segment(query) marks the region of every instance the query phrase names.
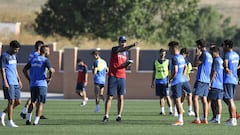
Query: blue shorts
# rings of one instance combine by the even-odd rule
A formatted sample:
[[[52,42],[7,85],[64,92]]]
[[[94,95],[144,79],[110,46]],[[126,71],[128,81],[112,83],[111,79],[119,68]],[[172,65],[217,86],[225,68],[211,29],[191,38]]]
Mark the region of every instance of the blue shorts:
[[[9,85],[9,89],[8,90],[4,89],[3,88],[4,95],[4,99],[13,100],[22,98],[21,97],[20,86],[18,85]]]
[[[113,76],[109,76],[108,79],[108,90],[107,92],[108,96],[114,96],[116,93],[117,90],[117,95],[125,95],[126,93],[126,79],[124,78],[117,78]]]
[[[233,84],[224,84],[224,99],[233,99],[235,95],[237,87],[237,85]]]
[[[195,88],[194,95],[200,96],[201,97],[205,96],[206,98],[208,96],[209,88],[209,83],[199,82],[201,81],[196,81],[194,87]]]
[[[99,87],[100,89],[104,88],[104,84],[102,84],[94,83],[94,85]]]
[[[80,93],[78,92],[82,91],[86,91],[84,83],[77,83],[76,88],[76,92]]]
[[[174,98],[178,98],[182,97],[182,91],[183,93],[182,87],[183,89],[183,83],[179,83],[173,86],[171,86],[172,92],[172,97]]]
[[[208,99],[215,100],[222,99],[223,97],[223,90],[215,88],[211,88],[211,89],[208,94]]]
[[[158,96],[162,97],[169,96],[169,91],[168,84],[156,84],[155,87],[155,95]]]
[[[189,82],[190,81],[185,81],[187,82],[183,82],[183,92],[187,94],[193,93],[191,91],[191,86]]]
[[[35,87],[31,87],[31,100],[32,102],[45,103],[46,101],[47,91],[47,87],[41,86],[33,86]]]

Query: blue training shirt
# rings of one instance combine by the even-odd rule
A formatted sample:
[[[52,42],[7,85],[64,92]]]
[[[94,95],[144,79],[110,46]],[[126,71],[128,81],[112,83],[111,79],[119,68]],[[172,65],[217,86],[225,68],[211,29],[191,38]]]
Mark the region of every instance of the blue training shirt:
[[[223,69],[224,71],[223,65],[223,61],[221,57],[217,57],[213,59],[213,64],[212,68],[213,72],[217,72],[216,73],[215,79],[214,77],[213,80],[211,84],[211,88],[215,88],[223,90]]]
[[[29,60],[28,58],[29,61],[33,58],[39,55],[39,53],[35,51],[31,52],[29,55]]]
[[[174,70],[175,65],[176,66],[178,67],[178,71],[175,77],[173,78],[172,83],[171,85],[173,86],[180,83],[185,82],[186,82],[186,78],[184,74],[184,68],[186,64],[185,60],[183,56],[179,54],[177,54],[173,56],[172,61],[171,72],[175,71]]]
[[[4,68],[5,70],[7,80],[9,85],[19,85],[18,79],[17,76],[17,62],[16,55],[14,54],[10,55],[9,53],[5,52],[3,52],[1,56],[1,68]]]
[[[224,60],[228,60],[228,65],[227,65],[229,69],[230,69],[232,73],[230,74],[229,74],[225,72],[224,73],[224,84],[233,84],[237,85],[238,83],[237,69],[239,62],[239,56],[236,52],[232,51],[228,52],[227,52],[224,57]]]
[[[46,68],[48,69],[51,68],[50,62],[49,62],[48,58],[44,57],[44,56],[39,55],[35,57],[29,61],[26,68],[29,69],[30,69],[30,87],[39,86],[43,86],[47,87],[47,84],[45,72]]]
[[[107,65],[106,61],[100,58],[100,59],[95,60],[93,65],[93,69],[96,68],[97,68],[97,72],[94,77],[94,83],[101,84],[105,84],[106,77]]]
[[[211,69],[213,61],[213,59],[211,55],[208,51],[203,51],[200,57],[199,56],[199,60],[202,62],[198,67],[198,72],[197,70],[196,80],[202,82],[206,83],[210,83],[210,77]]]

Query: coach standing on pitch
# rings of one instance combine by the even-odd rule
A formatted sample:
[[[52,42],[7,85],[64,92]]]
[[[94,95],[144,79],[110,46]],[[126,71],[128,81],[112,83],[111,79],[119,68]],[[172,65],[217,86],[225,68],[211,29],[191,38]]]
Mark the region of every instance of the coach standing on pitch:
[[[124,96],[126,92],[126,69],[132,62],[132,60],[128,60],[128,51],[129,49],[138,45],[138,42],[135,42],[134,44],[127,46],[126,45],[127,38],[124,36],[120,36],[118,42],[118,46],[113,47],[111,51],[110,61],[109,74],[108,72],[109,77],[108,78],[108,84],[107,99],[105,103],[105,115],[103,119],[103,122],[107,122],[109,118],[109,114],[113,97],[116,93],[117,90],[118,106],[118,114],[116,120],[118,122],[122,121],[121,120],[121,116],[123,109],[124,101]]]

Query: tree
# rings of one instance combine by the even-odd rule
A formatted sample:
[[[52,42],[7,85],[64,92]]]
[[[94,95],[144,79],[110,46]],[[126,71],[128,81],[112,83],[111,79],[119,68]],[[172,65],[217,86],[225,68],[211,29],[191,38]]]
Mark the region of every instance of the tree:
[[[181,46],[191,47],[195,44],[194,41],[199,38],[203,38],[209,41],[215,41],[219,42],[224,38],[232,38],[236,33],[236,26],[230,26],[230,18],[223,19],[223,16],[217,12],[217,10],[212,7],[199,8],[198,6],[199,0],[67,0],[49,0],[42,8],[41,13],[38,13],[36,20],[36,26],[35,30],[39,33],[46,36],[57,34],[70,38],[86,35],[95,38],[110,38],[115,41],[119,35],[125,35],[132,38],[142,39],[154,42],[158,42],[165,44],[171,40],[175,40],[180,42]]]
[[[196,37],[200,37],[206,39],[206,40],[211,42],[215,42],[219,44],[225,39],[229,39],[233,38],[236,33],[237,28],[235,27],[237,26],[230,26],[231,19],[229,18],[223,19],[223,15],[222,15],[214,8],[209,6],[207,7],[201,8],[199,11],[198,17],[195,22],[195,24],[192,28],[195,33]]]
[[[160,14],[158,32],[155,34],[157,34],[161,43],[166,43],[170,41],[171,40],[175,40],[180,42],[182,47],[183,46],[189,46],[193,44],[193,39],[195,39],[195,35],[190,27],[194,25],[194,21],[196,20],[198,11],[198,0],[164,0],[166,1],[162,1],[159,5],[159,12]]]
[[[95,37],[109,38],[116,39],[116,37],[122,34],[126,34],[126,35],[139,38],[150,35],[152,31],[152,25],[151,21],[154,16],[154,12],[149,12],[149,6],[148,6],[151,1],[145,0],[144,1],[138,0],[94,0],[90,1],[80,0],[67,0],[69,1],[61,0],[49,0],[42,8],[41,13],[38,13],[36,20],[37,25],[35,30],[39,33],[45,35],[45,36],[52,35],[55,33],[71,38],[75,36],[87,34],[91,34]]]

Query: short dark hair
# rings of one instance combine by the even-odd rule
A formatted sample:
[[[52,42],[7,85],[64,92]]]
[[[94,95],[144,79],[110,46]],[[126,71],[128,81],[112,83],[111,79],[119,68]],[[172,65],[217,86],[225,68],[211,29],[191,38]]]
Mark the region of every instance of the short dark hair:
[[[217,45],[216,43],[210,43],[210,45],[209,49],[212,53],[214,47],[218,46]]]
[[[82,62],[84,61],[80,58],[77,58],[77,63]]]
[[[21,47],[20,43],[16,40],[12,40],[10,43],[10,47],[13,48],[20,48]]]
[[[224,43],[223,44],[228,46],[229,48],[233,48],[233,41],[231,40],[224,40]]]
[[[179,46],[179,43],[176,41],[173,41],[169,42],[168,46],[171,47],[175,47]]]
[[[204,39],[200,39],[195,41],[196,44],[201,46],[202,47],[206,47],[206,41]]]
[[[189,50],[187,48],[183,48],[180,50],[180,54],[189,54]]]
[[[94,52],[93,50],[91,54],[94,55],[100,54],[101,53],[97,50],[94,50]]]
[[[166,50],[162,48],[159,50],[159,53],[166,52]]]
[[[46,45],[42,45],[40,49],[40,53],[43,54],[41,53],[45,53],[45,48],[48,48],[50,46]]]
[[[220,49],[219,48],[215,46],[216,47],[212,47],[211,50],[213,52],[220,52]]]
[[[40,40],[39,40],[35,42],[35,49],[38,50],[40,46],[44,45],[44,42]]]

